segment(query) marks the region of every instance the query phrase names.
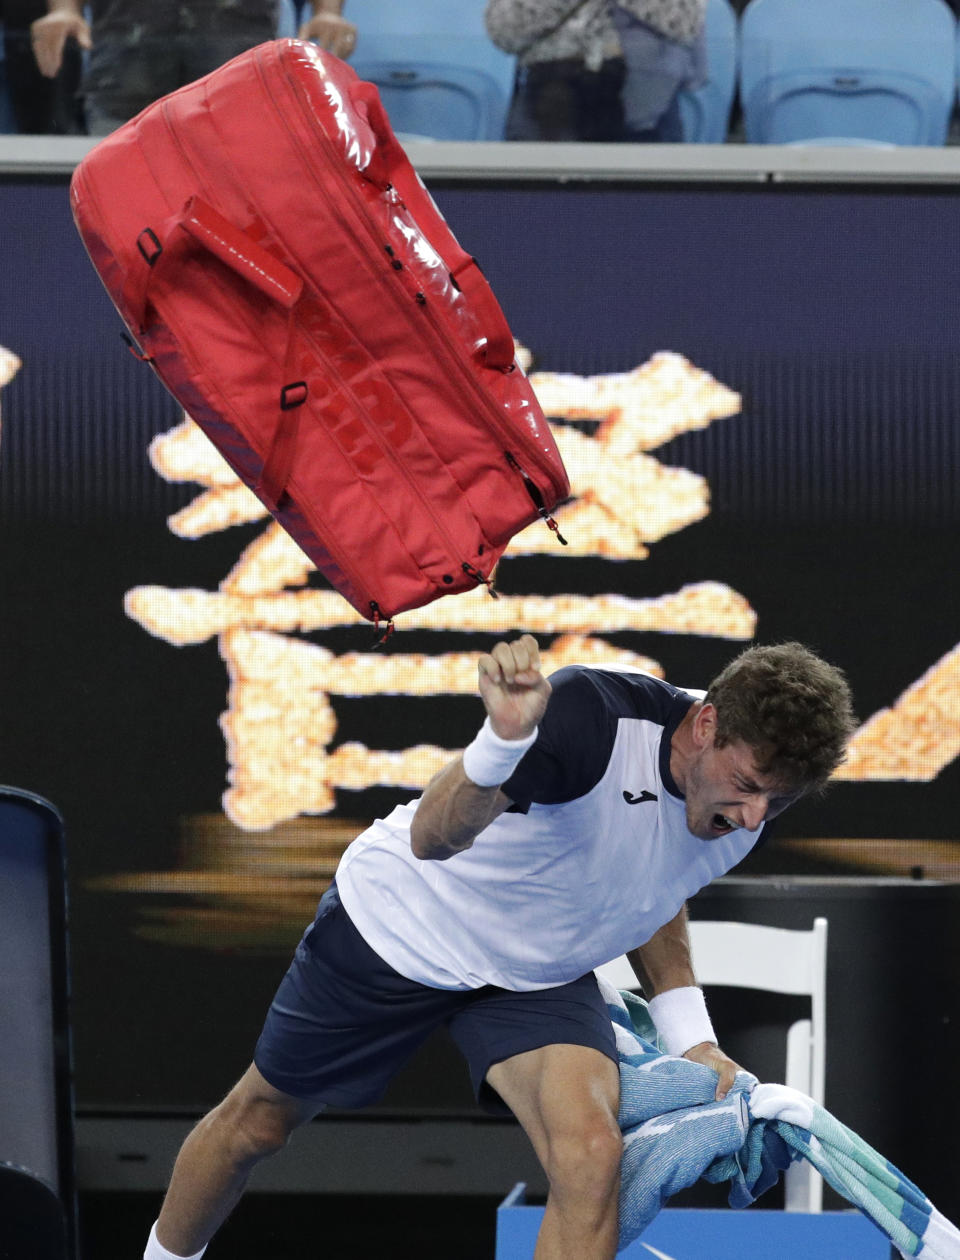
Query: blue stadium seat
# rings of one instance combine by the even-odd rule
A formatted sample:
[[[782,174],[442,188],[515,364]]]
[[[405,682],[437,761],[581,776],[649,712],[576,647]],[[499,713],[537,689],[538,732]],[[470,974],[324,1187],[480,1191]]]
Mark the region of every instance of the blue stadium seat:
[[[372,57],[368,47],[360,48],[352,63],[362,79],[375,83],[394,129],[401,137],[453,140],[502,140],[513,79],[512,68],[506,85],[498,81],[486,70],[468,64],[473,48],[471,41],[434,40],[431,58],[423,56],[422,51],[411,46],[397,47],[393,55],[380,59]]]
[[[681,92],[679,99],[684,140],[693,143],[722,143],[727,137],[736,84],[738,52],[736,14],[729,0],[708,0],[705,28],[707,82],[697,89]]]
[[[357,51],[350,61],[360,77],[376,84],[395,131],[404,136],[462,140],[501,140],[513,87],[515,59],[494,46],[483,24],[484,0],[350,0],[344,12],[358,28]],[[294,34],[291,0],[284,0],[287,10],[278,29],[282,35]]]
[[[943,145],[946,139],[955,92],[954,52],[957,21],[945,0],[750,0],[740,19],[740,93],[747,141],[755,143],[842,142],[856,140],[902,145]]]
[[[279,0],[277,12],[277,21],[276,34],[278,38],[292,38],[296,37],[300,21],[301,8],[293,3],[292,0]]]

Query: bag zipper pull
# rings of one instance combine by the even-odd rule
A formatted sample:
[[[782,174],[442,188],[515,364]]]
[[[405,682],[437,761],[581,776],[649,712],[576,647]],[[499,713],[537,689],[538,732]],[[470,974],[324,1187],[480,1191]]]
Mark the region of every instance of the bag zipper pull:
[[[508,464],[518,472],[523,479],[525,487],[539,514],[543,519],[550,530],[556,534],[559,542],[565,546],[569,544],[560,532],[557,522],[547,511],[543,497],[540,489],[510,451],[506,451],[505,454]]]
[[[462,564],[462,570],[469,576],[479,584],[485,585],[490,596],[495,599],[499,599],[499,595],[494,586],[492,578],[487,578],[475,567],[464,561]]]
[[[153,360],[151,356],[143,352],[138,345],[126,331],[121,331],[120,335],[127,347],[129,351],[138,361],[152,364]]]
[[[383,646],[395,630],[394,619],[391,617],[386,620],[385,630],[375,642],[374,647]],[[375,632],[379,631],[382,614],[376,601],[371,600],[369,606],[371,610],[373,623]]]
[[[541,509],[541,514],[548,528],[555,533],[560,544],[566,546],[568,542],[559,530],[558,524],[554,518],[546,513],[545,509]]]

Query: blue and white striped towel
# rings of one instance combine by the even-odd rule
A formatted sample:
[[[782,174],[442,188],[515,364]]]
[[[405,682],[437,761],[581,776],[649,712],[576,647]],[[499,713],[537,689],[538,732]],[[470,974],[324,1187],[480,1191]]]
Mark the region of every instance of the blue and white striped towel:
[[[716,1074],[702,1065],[663,1054],[656,1044],[656,1032],[643,1001],[631,993],[620,994],[603,980],[599,981],[615,1028],[620,1065],[621,1095],[619,1121],[624,1139],[620,1201],[620,1250],[640,1235],[672,1195],[702,1178],[713,1183],[730,1181],[729,1202],[734,1209],[747,1206],[773,1185],[792,1160],[807,1158],[838,1193],[858,1208],[886,1234],[903,1257],[921,1257],[925,1260],[960,1260],[960,1233],[909,1179],[811,1098],[785,1086],[760,1084],[752,1074],[741,1072],[724,1101],[715,1102]]]

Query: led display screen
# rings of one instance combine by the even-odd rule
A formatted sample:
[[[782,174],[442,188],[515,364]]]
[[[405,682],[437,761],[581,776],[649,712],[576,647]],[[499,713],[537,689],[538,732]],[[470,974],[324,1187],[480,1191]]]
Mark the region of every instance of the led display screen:
[[[626,185],[437,185],[431,191],[463,245],[479,259],[507,315],[569,471],[573,497],[556,515],[568,547],[539,522],[515,538],[496,572],[497,600],[481,588],[403,615],[385,644],[317,574],[142,363],[133,357],[70,220],[65,179],[9,179],[0,191],[0,779],[50,798],[66,816],[70,877],[77,1091],[81,1105],[159,1109],[212,1103],[245,1066],[269,998],[344,846],[368,821],[416,793],[472,736],[480,720],[475,658],[506,632],[535,632],[550,669],[572,661],[637,665],[688,687],[701,687],[748,643],[800,639],[849,672],[862,726],[829,794],[791,809],[740,872],[959,876],[954,809],[960,741],[960,603],[953,569],[958,515],[960,260],[953,195],[938,190]],[[393,1101],[414,1108],[445,1105],[443,1091],[414,1070]]]

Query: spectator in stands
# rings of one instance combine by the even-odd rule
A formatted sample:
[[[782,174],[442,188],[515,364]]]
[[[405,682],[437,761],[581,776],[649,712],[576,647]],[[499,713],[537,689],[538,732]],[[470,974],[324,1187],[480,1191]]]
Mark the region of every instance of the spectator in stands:
[[[83,82],[87,128],[91,135],[106,135],[156,99],[200,77],[247,49],[275,37],[276,28],[276,0],[203,0],[202,4],[179,0],[92,0],[92,24],[85,19],[83,0],[48,0],[48,13],[33,23],[31,33],[35,58],[42,74],[51,78],[58,74],[69,39],[91,53]],[[357,29],[341,15],[343,0],[311,0],[313,12],[303,23],[298,34],[343,57],[353,51]]]
[[[511,140],[671,142],[683,140],[678,98],[681,89],[702,83],[705,64],[703,34],[706,0],[488,0],[485,19],[490,37],[497,46],[518,56],[517,81],[504,135]]]
[[[8,95],[16,130],[23,134],[79,134],[85,129],[77,94],[81,73],[80,52],[75,43],[65,51],[64,63],[59,74],[53,78],[44,77],[40,72],[31,48],[30,30],[32,23],[46,12],[45,0],[1,0],[0,5]]]

